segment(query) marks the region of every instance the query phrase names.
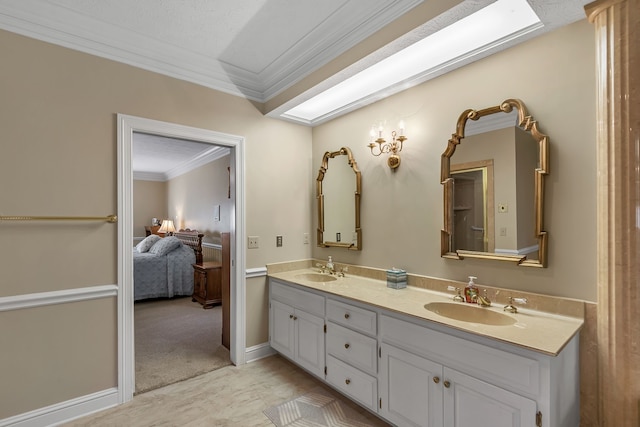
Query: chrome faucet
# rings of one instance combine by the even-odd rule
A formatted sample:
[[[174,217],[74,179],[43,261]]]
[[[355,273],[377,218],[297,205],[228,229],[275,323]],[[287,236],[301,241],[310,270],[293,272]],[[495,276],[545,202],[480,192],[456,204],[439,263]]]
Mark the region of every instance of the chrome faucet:
[[[517,309],[518,308],[513,305],[514,302],[520,304],[524,304],[528,303],[526,298],[519,298],[509,297],[508,303],[509,304],[504,307],[504,311],[507,311],[511,313],[517,313]]]

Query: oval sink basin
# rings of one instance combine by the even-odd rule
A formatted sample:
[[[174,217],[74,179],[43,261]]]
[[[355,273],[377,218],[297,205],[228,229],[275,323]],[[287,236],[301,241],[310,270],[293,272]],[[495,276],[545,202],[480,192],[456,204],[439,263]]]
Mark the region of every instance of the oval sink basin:
[[[336,277],[328,275],[316,273],[303,273],[305,274],[300,274],[296,275],[296,279],[297,278],[313,282],[325,282],[336,281],[337,279]]]
[[[467,305],[463,303],[435,302],[425,304],[425,309],[441,316],[457,320],[474,323],[489,325],[505,326],[514,324],[518,321],[511,316],[472,305]]]

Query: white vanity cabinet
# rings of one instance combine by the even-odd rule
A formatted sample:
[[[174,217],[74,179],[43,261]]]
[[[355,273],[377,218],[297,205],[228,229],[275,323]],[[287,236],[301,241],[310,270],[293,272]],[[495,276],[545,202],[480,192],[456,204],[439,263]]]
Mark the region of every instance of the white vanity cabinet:
[[[271,347],[317,376],[324,378],[325,356],[324,317],[324,297],[292,287],[271,281],[270,290],[270,318],[269,327]]]
[[[380,394],[380,415],[397,425],[406,426],[430,426],[470,427],[487,426],[496,427],[533,426],[536,419],[536,402],[474,378],[427,359],[386,344],[381,345]]]
[[[377,328],[377,313],[348,303],[328,298],[326,304],[326,315],[327,319],[326,340],[327,364],[326,380],[330,384],[372,411],[376,412],[378,400],[377,370],[378,348],[376,336]]]
[[[381,313],[380,318],[381,359],[379,377],[380,407],[379,414],[399,426],[492,427],[540,426],[549,427],[579,427],[578,340],[575,336],[558,356],[550,356],[500,343],[481,343],[482,339],[472,341],[463,334],[448,334],[424,326],[420,323]]]
[[[273,348],[355,401],[396,426],[465,427],[579,427],[579,339],[576,333],[556,356],[399,312],[326,292],[316,288],[308,292],[305,287],[270,278],[270,343]],[[527,315],[522,314],[519,324],[523,334],[527,332]]]

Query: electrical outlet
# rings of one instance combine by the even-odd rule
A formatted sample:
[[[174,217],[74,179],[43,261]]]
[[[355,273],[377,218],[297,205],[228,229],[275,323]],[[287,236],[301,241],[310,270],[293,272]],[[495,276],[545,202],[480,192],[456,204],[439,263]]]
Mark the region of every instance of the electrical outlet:
[[[282,247],[283,243],[283,237],[281,235],[277,235],[279,236],[276,236],[276,247]]]
[[[505,237],[507,236],[507,227],[501,227],[500,230],[500,236]]]
[[[259,236],[249,236],[248,239],[248,249],[255,249],[259,248]]]
[[[336,234],[336,242],[341,242],[341,234],[342,233],[338,232]]]
[[[309,238],[309,233],[304,233],[303,236],[303,244],[308,244],[310,243]]]
[[[508,211],[508,205],[505,203],[499,203],[498,206],[498,212],[501,213],[507,213]]]

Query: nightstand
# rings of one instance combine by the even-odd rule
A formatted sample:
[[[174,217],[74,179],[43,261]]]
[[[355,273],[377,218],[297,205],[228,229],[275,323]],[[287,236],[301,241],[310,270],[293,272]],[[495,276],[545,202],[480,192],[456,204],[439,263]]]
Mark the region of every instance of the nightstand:
[[[203,308],[211,308],[216,304],[222,303],[222,291],[221,287],[222,275],[220,262],[204,262],[201,264],[192,264],[194,271],[194,288],[192,296],[192,301],[197,301],[203,305]]]

